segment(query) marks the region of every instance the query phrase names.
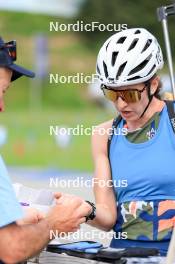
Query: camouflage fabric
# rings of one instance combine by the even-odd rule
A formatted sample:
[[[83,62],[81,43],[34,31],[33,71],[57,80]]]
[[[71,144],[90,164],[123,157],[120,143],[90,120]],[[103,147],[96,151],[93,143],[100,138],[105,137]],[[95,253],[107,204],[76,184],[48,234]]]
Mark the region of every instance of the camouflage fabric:
[[[156,201],[134,201],[118,204],[117,210],[118,212],[118,220],[114,228],[115,232],[127,232],[127,239],[140,241],[156,241],[169,240],[171,237],[173,226],[175,222],[175,200],[158,200]]]

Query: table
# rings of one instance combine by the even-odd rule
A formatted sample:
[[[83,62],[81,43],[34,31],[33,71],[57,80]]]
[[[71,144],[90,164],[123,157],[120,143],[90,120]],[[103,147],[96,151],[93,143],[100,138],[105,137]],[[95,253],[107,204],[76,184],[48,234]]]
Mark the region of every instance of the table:
[[[106,264],[106,262],[96,261],[97,260],[92,260],[81,258],[69,256],[65,254],[61,254],[46,252],[48,251],[43,251],[39,256],[35,258],[28,261],[27,264],[35,264],[33,263],[42,264]],[[144,263],[151,264],[155,263],[156,264],[165,264],[165,257],[151,257],[149,258],[131,258],[127,259],[127,264],[140,264]],[[116,261],[116,264],[120,263]]]

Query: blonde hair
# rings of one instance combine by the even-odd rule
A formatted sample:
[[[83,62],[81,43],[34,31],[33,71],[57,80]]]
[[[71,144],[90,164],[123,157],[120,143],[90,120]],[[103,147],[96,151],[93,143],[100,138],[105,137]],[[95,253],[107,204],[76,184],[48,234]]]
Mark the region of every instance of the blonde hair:
[[[164,92],[161,97],[162,100],[169,100],[173,101],[174,99],[174,97],[172,93],[170,92]]]

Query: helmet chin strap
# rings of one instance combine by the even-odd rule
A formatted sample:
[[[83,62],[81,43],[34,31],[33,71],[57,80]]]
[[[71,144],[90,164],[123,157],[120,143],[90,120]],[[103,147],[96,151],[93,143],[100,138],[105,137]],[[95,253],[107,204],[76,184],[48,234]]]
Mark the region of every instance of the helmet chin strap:
[[[143,116],[147,110],[154,96],[154,92],[152,95],[151,93],[150,84],[149,82],[148,86],[147,90],[146,88],[147,92],[149,101],[143,112],[139,118],[139,119],[143,117]]]

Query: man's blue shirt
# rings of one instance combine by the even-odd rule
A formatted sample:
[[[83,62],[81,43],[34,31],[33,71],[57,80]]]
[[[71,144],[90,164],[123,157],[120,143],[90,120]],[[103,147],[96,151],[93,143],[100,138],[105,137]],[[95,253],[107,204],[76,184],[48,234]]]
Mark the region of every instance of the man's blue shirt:
[[[13,187],[9,178],[7,170],[3,160],[1,156],[0,157],[0,227],[2,227],[14,222],[22,218],[23,216],[22,210],[20,205],[17,200]]]

